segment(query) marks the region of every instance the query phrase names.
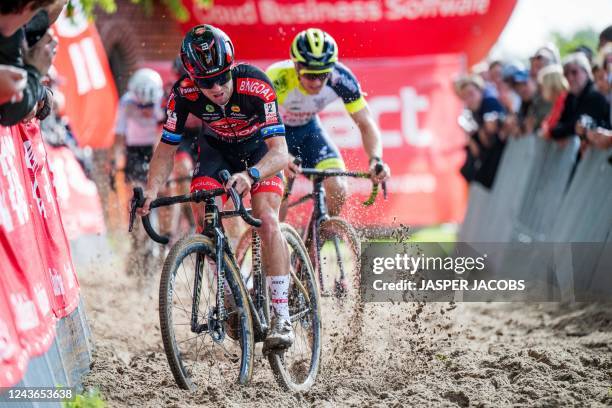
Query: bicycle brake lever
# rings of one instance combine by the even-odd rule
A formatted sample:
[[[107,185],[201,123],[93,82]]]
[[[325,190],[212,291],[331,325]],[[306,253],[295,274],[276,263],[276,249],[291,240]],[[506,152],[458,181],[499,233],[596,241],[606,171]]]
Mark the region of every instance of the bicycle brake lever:
[[[375,169],[376,174],[378,174],[384,170],[384,165],[380,162],[376,164]],[[387,198],[387,188],[386,181],[384,181],[380,184],[382,184],[383,194],[384,199],[386,200]]]
[[[143,191],[141,187],[134,187],[133,192],[133,196],[130,202],[129,227],[128,232],[132,232],[135,219],[137,207],[138,208],[142,207],[144,203],[144,195]]]

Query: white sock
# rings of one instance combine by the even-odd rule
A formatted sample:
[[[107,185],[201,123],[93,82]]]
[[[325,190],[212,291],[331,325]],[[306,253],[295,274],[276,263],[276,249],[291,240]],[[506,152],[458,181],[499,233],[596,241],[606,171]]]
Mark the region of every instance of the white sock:
[[[290,275],[284,275],[282,276],[268,276],[266,279],[271,295],[271,304],[274,315],[285,319],[289,319],[288,294],[290,279]]]

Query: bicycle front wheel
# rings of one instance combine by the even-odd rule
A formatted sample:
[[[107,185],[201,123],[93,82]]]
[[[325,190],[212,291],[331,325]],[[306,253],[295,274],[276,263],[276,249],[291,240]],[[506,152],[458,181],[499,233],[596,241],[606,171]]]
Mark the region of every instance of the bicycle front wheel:
[[[278,353],[269,353],[268,359],[278,383],[287,390],[297,392],[307,391],[314,383],[319,370],[321,351],[321,315],[318,289],[313,268],[306,249],[298,233],[290,226],[286,224],[281,224],[281,230],[288,246],[290,259],[290,284],[288,297],[290,316],[295,335],[294,343],[290,348]]]
[[[192,390],[196,388],[196,384],[207,382],[219,384],[233,377],[241,384],[247,383],[251,377],[253,365],[253,352],[254,342],[251,316],[246,292],[240,278],[239,271],[226,253],[224,263],[225,280],[222,284],[222,307],[217,303],[218,282],[215,246],[210,238],[199,235],[182,238],[171,250],[165,261],[162,273],[159,296],[160,325],[164,347],[170,368],[177,383],[182,388]]]
[[[339,298],[347,297],[353,301],[360,301],[360,286],[361,282],[360,265],[361,242],[356,232],[352,226],[340,217],[333,217],[321,223],[319,231],[320,271],[323,275],[323,281],[326,285],[325,291]]]

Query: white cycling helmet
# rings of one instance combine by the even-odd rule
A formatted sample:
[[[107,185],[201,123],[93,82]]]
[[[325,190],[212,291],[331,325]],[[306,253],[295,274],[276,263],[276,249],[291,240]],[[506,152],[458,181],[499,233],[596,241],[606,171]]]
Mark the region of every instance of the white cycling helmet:
[[[154,70],[147,68],[143,68],[138,70],[133,74],[128,83],[128,89],[134,96],[137,102],[138,103],[144,105],[156,104],[160,103],[163,96],[163,82],[161,76]]]

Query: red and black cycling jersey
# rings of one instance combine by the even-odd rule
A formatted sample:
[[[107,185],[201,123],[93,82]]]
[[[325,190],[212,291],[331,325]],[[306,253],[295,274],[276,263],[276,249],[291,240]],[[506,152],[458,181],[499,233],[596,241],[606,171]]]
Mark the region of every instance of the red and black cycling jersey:
[[[177,146],[181,141],[189,112],[202,120],[203,126],[200,137],[204,137],[210,146],[226,153],[241,156],[247,155],[258,148],[262,141],[270,137],[284,136],[285,130],[280,117],[274,89],[271,82],[261,70],[249,64],[238,64],[231,69],[234,90],[226,106],[219,106],[204,96],[200,90],[188,76],[183,76],[174,85],[167,102],[167,118],[163,127],[162,142]]]

